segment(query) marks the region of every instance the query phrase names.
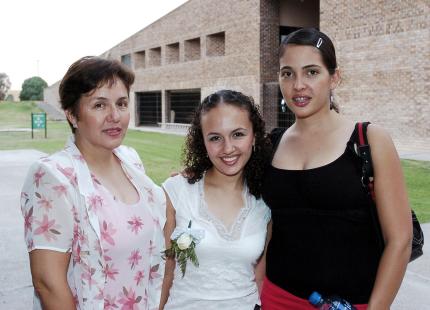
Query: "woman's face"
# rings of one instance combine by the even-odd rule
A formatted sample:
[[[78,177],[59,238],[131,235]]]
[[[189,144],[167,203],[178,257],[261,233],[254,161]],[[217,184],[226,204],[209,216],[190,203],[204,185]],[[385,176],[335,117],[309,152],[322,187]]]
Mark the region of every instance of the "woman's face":
[[[312,46],[304,46],[289,44],[286,48],[283,55],[280,59],[280,63],[279,82],[282,94],[288,106],[298,119],[311,116],[321,111],[328,111],[330,107],[330,91],[336,87],[339,80],[339,75],[338,70],[331,76],[323,62],[322,57],[318,49]]]
[[[232,176],[242,174],[245,166],[252,154],[252,146],[255,140],[252,123],[249,118],[249,111],[229,104],[221,103],[201,116],[201,125],[205,145],[209,158],[217,172],[227,176]]]
[[[78,120],[74,117],[68,114],[69,120],[77,125],[77,129],[75,135],[77,143],[97,148],[112,150],[121,144],[127,130],[130,118],[129,107],[128,109],[129,99],[127,90],[121,79],[115,79],[114,83],[110,86],[105,84],[94,91],[82,96],[79,103],[78,116]]]

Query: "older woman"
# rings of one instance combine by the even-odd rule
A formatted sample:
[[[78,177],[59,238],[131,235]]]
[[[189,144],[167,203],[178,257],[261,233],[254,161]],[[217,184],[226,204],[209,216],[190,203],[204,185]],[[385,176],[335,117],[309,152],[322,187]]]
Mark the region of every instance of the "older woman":
[[[129,90],[135,75],[118,62],[95,57],[84,57],[71,66],[60,84],[60,99],[73,133],[63,150],[40,160],[31,167],[23,188],[21,205],[25,220],[25,237],[28,248],[33,282],[35,290],[34,309],[157,309],[163,269],[159,265],[162,259],[159,255],[163,241],[162,228],[164,224],[165,198],[163,191],[146,176],[143,166],[135,150],[121,145],[129,123]]]

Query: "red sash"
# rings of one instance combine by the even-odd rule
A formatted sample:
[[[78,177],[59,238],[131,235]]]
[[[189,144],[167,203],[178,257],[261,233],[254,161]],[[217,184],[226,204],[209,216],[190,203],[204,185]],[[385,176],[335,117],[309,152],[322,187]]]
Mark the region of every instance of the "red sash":
[[[315,310],[316,308],[311,305],[307,300],[300,298],[275,285],[266,278],[265,278],[263,283],[261,295],[262,310]],[[367,310],[367,304],[362,304],[360,305],[353,305],[359,310]]]

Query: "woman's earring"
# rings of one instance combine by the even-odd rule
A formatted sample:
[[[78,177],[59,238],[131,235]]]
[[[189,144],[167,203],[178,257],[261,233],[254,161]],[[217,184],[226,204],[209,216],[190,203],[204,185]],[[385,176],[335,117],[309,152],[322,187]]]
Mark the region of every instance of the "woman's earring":
[[[252,152],[255,153],[255,144],[253,144],[252,147]]]
[[[73,128],[77,129],[78,127],[76,122],[73,122],[72,124]]]
[[[281,110],[284,114],[286,111],[286,103],[284,99],[282,99],[281,102]]]

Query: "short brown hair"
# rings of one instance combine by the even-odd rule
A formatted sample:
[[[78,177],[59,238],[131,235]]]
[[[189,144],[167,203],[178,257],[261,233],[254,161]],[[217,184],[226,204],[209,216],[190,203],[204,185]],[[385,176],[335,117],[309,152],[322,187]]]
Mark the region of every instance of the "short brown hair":
[[[124,65],[116,60],[110,60],[95,56],[85,56],[72,64],[69,68],[62,80],[59,87],[59,91],[61,106],[64,111],[68,111],[78,119],[78,115],[79,101],[82,95],[89,93],[106,84],[112,85],[117,77],[119,79],[124,83],[128,93],[134,81],[134,73]],[[75,130],[70,122],[69,124],[74,134]]]

